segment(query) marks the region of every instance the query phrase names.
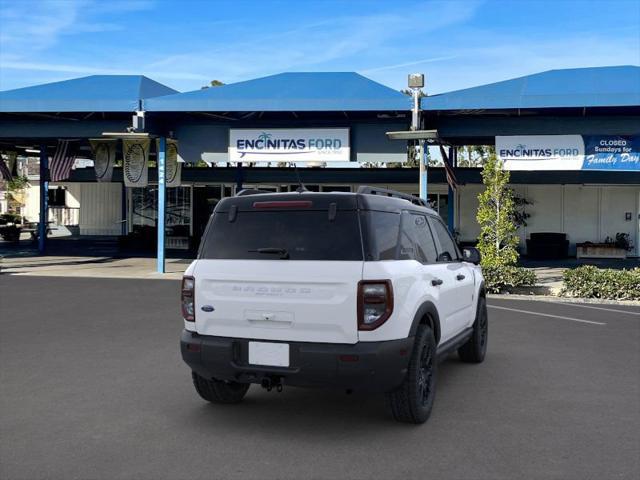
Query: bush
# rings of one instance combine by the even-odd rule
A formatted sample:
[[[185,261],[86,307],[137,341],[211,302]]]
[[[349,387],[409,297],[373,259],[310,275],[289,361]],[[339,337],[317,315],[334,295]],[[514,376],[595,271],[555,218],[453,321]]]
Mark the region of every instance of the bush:
[[[482,267],[482,272],[485,279],[485,286],[488,293],[498,293],[509,288],[518,287],[525,287],[534,286],[536,282],[536,277],[534,271],[522,267],[498,265],[486,265]]]
[[[640,300],[640,268],[636,268],[628,270],[600,269],[594,266],[582,266],[574,269],[566,270],[563,275],[564,286],[560,295],[587,298],[597,298],[619,300]]]

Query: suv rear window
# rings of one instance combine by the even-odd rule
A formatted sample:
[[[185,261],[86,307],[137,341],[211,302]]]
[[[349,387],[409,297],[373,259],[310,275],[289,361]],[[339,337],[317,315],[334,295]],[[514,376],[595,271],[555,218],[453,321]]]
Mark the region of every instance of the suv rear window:
[[[213,215],[201,248],[199,259],[230,259],[277,260],[285,257],[282,252],[286,252],[289,260],[327,260],[354,261],[363,260],[362,242],[357,212],[339,210],[331,222],[327,210],[318,211],[310,210],[275,210],[273,211],[240,211],[234,220],[230,221],[227,213],[221,212]]]

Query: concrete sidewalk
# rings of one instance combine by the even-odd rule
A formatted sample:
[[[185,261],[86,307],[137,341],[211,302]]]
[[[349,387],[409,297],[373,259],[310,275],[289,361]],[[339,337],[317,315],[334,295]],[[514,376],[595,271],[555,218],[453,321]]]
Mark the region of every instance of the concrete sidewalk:
[[[22,257],[0,258],[0,273],[6,274],[38,276],[76,277],[117,278],[164,279],[179,279],[192,260],[188,259],[166,259],[166,274],[160,274],[156,272],[156,258],[127,258],[72,256],[20,256]]]

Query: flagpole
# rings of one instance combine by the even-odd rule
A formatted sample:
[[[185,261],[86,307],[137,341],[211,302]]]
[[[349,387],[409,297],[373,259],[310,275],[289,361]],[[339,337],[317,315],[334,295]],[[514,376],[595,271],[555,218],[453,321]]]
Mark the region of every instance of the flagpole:
[[[40,206],[38,232],[38,249],[40,254],[44,254],[46,249],[47,228],[48,222],[48,173],[49,169],[47,152],[45,142],[40,147],[39,184],[40,182]]]

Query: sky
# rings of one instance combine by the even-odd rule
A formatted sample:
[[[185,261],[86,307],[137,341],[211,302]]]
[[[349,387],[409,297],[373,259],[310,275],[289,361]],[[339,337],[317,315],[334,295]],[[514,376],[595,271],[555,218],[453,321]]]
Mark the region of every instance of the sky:
[[[426,74],[426,93],[433,94],[484,84],[552,69],[612,65],[640,65],[640,0],[575,1],[482,0],[419,1],[387,0],[210,1],[128,0],[0,0],[0,91],[94,74],[143,74],[180,91],[196,90],[215,79],[230,83],[287,71],[355,71],[398,90],[406,86],[406,74],[417,71]]]

